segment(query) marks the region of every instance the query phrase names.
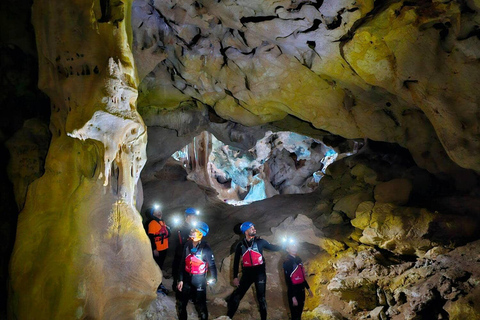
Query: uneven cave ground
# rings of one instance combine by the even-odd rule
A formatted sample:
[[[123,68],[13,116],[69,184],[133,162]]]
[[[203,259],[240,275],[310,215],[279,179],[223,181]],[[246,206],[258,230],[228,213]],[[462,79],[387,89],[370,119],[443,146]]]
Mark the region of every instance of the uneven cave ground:
[[[161,203],[167,223],[182,214],[182,208],[188,205],[201,209],[201,219],[210,225],[210,233],[205,239],[213,248],[219,273],[217,285],[208,289],[207,299],[211,319],[226,319],[226,300],[234,289],[231,284],[233,259],[232,248],[241,237],[233,230],[237,224],[246,221],[253,221],[261,237],[278,244],[285,235],[295,237],[300,244],[299,254],[305,263],[314,297],[307,297],[304,319],[437,319],[448,319],[450,314],[469,312],[456,309],[461,302],[474,310],[478,293],[475,284],[479,276],[478,219],[475,207],[479,199],[459,192],[457,197],[450,193],[455,180],[450,177],[437,177],[416,166],[408,151],[398,146],[370,141],[361,141],[359,151],[351,152],[358,143],[345,140],[334,149],[346,151],[344,156],[327,167],[317,187],[309,193],[280,194],[244,205],[234,206],[219,198],[213,185],[205,186],[205,176],[212,172],[208,163],[219,154],[211,147],[205,155],[205,133],[184,148],[189,161],[159,160],[165,165],[160,169],[148,162],[143,177],[144,208],[148,208],[154,203]],[[286,252],[271,253],[267,251],[265,255],[267,268],[267,299],[269,319],[289,319],[282,265]],[[147,311],[147,319],[176,319],[175,296],[172,291],[166,296],[161,293]],[[253,285],[242,301],[235,318],[250,320],[259,318]],[[165,262],[163,283],[171,289],[171,255]],[[192,302],[188,308],[190,319],[198,318]],[[237,125],[236,130],[241,131],[246,141],[251,134]],[[462,207],[463,215],[447,214]],[[287,164],[294,172],[298,169],[293,161]],[[469,186],[478,192],[478,181]]]

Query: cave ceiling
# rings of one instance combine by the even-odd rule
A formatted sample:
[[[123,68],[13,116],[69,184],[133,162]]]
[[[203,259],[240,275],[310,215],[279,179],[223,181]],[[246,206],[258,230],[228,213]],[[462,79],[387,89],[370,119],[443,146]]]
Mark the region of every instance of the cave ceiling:
[[[146,124],[153,122],[159,112],[164,113],[179,107],[181,103],[191,99],[214,110],[220,117],[248,126],[268,124],[294,117],[311,124],[315,128],[350,139],[365,138],[399,144],[410,151],[418,165],[432,172],[454,172],[462,168],[480,171],[479,100],[477,85],[480,81],[478,24],[480,4],[476,1],[259,1],[192,1],[156,1],[138,0],[133,3],[132,17],[133,41],[132,48],[139,79],[138,109]]]

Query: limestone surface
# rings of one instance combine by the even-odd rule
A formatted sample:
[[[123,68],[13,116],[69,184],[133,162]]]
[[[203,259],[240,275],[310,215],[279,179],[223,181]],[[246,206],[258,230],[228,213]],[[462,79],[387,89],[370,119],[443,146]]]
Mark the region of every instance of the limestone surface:
[[[348,138],[368,138],[379,141],[394,142],[409,149],[418,165],[432,172],[450,172],[456,168],[453,162],[464,168],[480,171],[479,114],[479,94],[475,84],[480,82],[480,45],[475,28],[478,24],[478,5],[461,1],[402,1],[386,2],[374,1],[330,0],[318,2],[303,1],[155,1],[139,0],[134,3],[132,23],[134,39],[133,49],[141,80],[139,106],[167,110],[177,108],[181,102],[193,97],[211,107],[223,118],[247,125],[256,125],[279,120],[291,115],[310,123],[315,127]]]
[[[135,207],[137,182],[145,160],[146,128],[136,110],[137,82],[130,46],[130,2],[111,1],[107,2],[65,1],[59,2],[35,1],[32,18],[36,32],[40,71],[39,87],[51,98],[52,108],[50,127],[52,135],[45,163],[45,174],[29,185],[24,207],[19,216],[15,245],[10,264],[10,318],[15,319],[87,319],[133,319],[155,298],[155,290],[161,279],[161,274],[152,257],[148,238],[143,230],[141,218]]]

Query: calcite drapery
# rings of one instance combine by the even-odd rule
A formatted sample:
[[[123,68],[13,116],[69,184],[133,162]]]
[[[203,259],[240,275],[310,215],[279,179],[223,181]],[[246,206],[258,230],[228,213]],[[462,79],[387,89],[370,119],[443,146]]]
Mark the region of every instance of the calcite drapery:
[[[137,81],[129,43],[130,1],[65,1],[57,2],[37,0],[33,8],[33,21],[36,33],[40,68],[40,87],[50,96],[52,103],[51,130],[53,135],[45,166],[45,174],[30,185],[24,209],[19,216],[17,237],[11,263],[11,305],[10,316],[20,319],[67,319],[80,318],[103,319],[131,319],[155,297],[155,289],[162,276],[151,256],[149,241],[142,227],[141,218],[135,208],[135,188],[145,161],[146,128],[136,109]]]

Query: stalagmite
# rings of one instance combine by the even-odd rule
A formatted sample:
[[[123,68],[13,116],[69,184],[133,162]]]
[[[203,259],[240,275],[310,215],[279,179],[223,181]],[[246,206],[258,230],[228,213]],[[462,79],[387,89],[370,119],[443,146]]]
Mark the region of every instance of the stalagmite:
[[[11,304],[10,317],[18,319],[71,319],[75,318],[104,319],[132,319],[155,298],[155,290],[162,277],[151,256],[149,241],[143,230],[141,218],[135,207],[136,187],[140,172],[146,160],[146,127],[136,110],[137,80],[130,45],[130,1],[67,1],[55,2],[39,0],[34,3],[33,16],[39,54],[40,76],[39,87],[48,94],[52,102],[51,130],[53,134],[45,165],[45,174],[29,186],[25,206],[19,217],[17,237],[11,263]]]

